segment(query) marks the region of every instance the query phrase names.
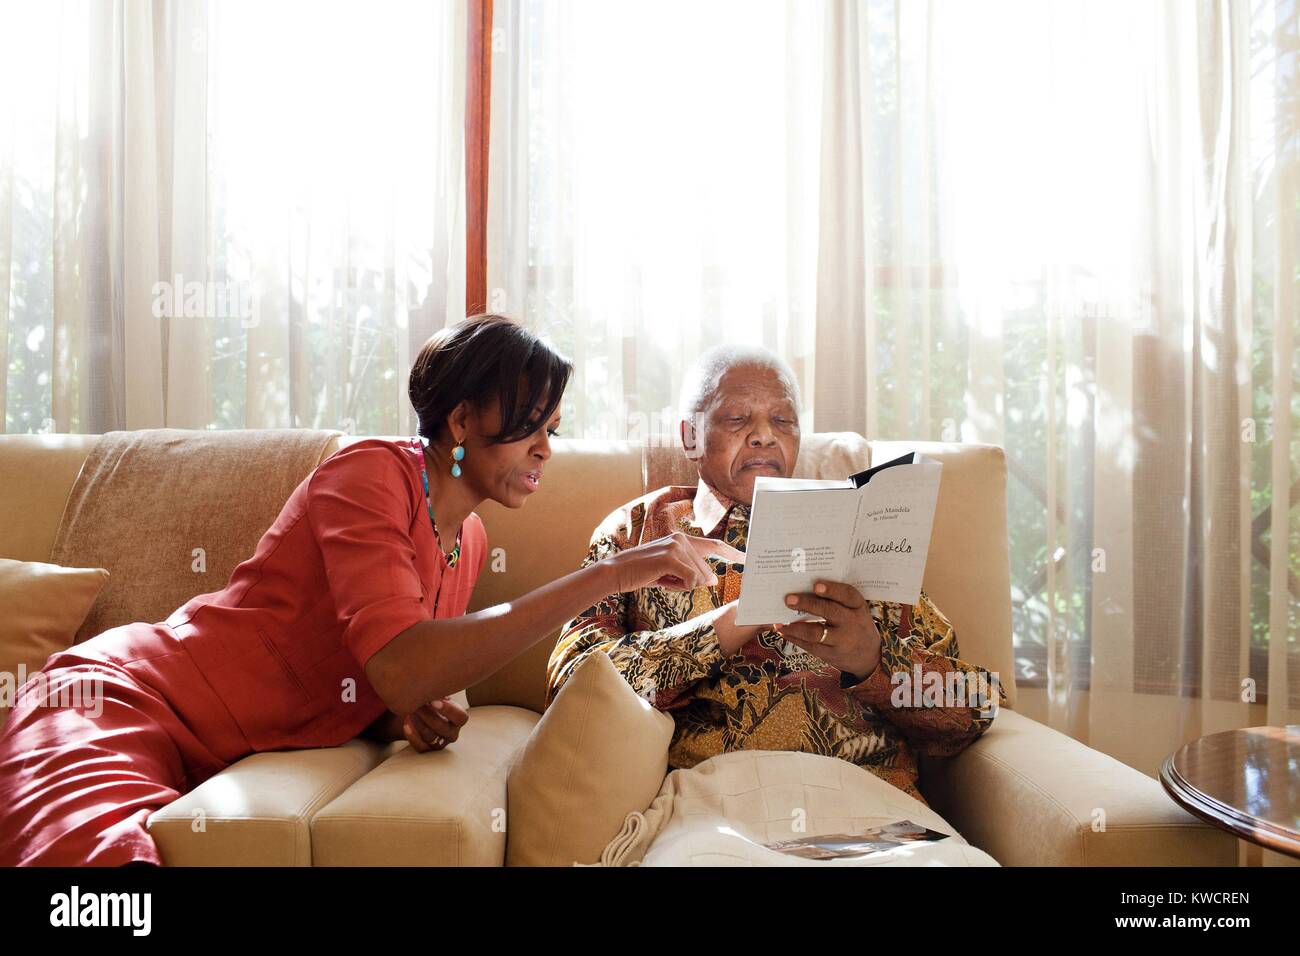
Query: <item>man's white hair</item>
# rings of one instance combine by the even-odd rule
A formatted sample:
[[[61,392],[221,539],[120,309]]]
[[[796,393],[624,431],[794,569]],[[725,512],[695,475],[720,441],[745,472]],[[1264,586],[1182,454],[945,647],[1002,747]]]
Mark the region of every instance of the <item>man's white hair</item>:
[[[781,378],[788,389],[797,412],[802,407],[797,381],[792,369],[780,356],[763,346],[723,344],[706,350],[686,372],[679,395],[679,413],[682,419],[689,419],[703,410],[713,399],[722,376],[730,369],[738,367],[754,367],[772,370]]]

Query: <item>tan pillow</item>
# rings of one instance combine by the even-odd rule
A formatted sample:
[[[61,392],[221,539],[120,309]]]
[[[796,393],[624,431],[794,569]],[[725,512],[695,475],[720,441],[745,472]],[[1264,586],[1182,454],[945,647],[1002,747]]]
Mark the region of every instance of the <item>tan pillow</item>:
[[[539,721],[508,776],[507,841],[506,863],[511,866],[566,866],[597,861],[605,845],[617,835],[628,812],[645,810],[659,791],[667,771],[667,752],[675,729],[672,717],[655,709],[630,688],[604,653],[592,653],[579,665]]]
[[[75,636],[109,577],[108,570],[61,567],[57,565],[0,558],[0,727],[4,723],[19,687],[44,665],[48,656],[71,646]]]

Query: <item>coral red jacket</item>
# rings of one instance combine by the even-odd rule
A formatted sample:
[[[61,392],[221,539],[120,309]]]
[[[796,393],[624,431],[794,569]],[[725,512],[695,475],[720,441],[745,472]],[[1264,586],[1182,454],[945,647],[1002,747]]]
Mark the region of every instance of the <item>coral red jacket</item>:
[[[196,596],[174,612],[166,621],[255,751],[337,745],[355,737],[387,709],[363,675],[366,661],[399,633],[418,621],[463,615],[488,552],[481,519],[471,512],[462,527],[462,550],[456,568],[449,568],[434,536],[421,481],[422,452],[408,442],[368,439],[345,447],[323,462],[297,487],[251,557],[238,566],[222,591]]]

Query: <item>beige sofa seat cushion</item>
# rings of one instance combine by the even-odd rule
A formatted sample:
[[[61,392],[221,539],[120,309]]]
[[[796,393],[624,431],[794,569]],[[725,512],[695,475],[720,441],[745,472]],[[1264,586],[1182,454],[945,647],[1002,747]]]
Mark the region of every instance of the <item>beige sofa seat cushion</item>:
[[[672,772],[645,814],[629,814],[623,831],[607,847],[601,859],[605,865],[692,866],[998,866],[997,860],[971,845],[936,812],[865,769],[836,758],[796,752],[747,750],[718,755],[690,768]],[[827,861],[806,860],[764,848],[764,843],[818,835],[861,832],[870,827],[905,819],[951,835],[949,839],[911,846],[868,857]]]
[[[1008,866],[1237,866],[1237,837],[1193,816],[1172,801],[1157,780],[1050,727],[1003,707],[990,729],[962,753],[948,758],[921,758],[922,791],[933,806],[978,844]]]
[[[458,740],[443,750],[419,754],[404,743],[396,745],[392,756],[333,800],[311,819],[312,847],[315,865],[418,866],[501,866],[505,860],[507,771],[539,718],[535,712],[523,708],[495,705],[472,708]]]
[[[596,862],[606,844],[617,834],[628,812],[644,810],[660,789],[668,768],[667,755],[675,726],[671,716],[656,710],[633,691],[604,653],[592,653],[583,660],[542,717],[509,776],[509,824],[507,842],[507,864],[513,866],[559,866]]]
[[[359,738],[339,747],[252,754],[212,777],[150,817],[147,826],[168,866],[311,866],[312,860],[310,821],[318,811],[381,763],[392,747]]]
[[[0,558],[0,727],[5,722],[20,686],[43,667],[50,654],[70,648],[76,633],[110,576],[103,568],[69,568],[41,562],[29,562]]]

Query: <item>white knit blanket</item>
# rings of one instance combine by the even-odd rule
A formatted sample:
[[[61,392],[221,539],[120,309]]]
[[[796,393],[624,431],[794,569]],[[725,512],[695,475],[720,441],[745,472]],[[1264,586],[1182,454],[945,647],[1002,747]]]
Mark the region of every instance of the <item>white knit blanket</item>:
[[[802,753],[770,751],[737,751],[711,758],[692,768],[672,771],[647,811],[628,813],[621,832],[607,845],[597,866],[999,866],[990,855],[972,846],[933,810],[866,770],[839,759]],[[810,860],[768,849],[762,844],[808,836],[862,832],[867,828],[906,819],[950,835],[948,839],[915,844],[871,856],[823,861]]]

